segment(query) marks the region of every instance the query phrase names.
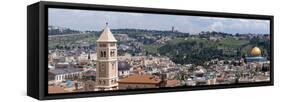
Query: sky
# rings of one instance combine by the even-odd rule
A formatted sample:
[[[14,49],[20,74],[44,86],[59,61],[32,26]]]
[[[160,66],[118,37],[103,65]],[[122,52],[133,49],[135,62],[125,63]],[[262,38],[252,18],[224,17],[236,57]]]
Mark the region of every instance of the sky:
[[[64,9],[50,8],[48,14],[48,21],[49,25],[56,26],[64,27],[83,31],[90,30],[101,31],[105,26],[107,21],[110,29],[134,28],[138,29],[159,30],[171,30],[173,25],[176,30],[181,32],[192,33],[198,33],[202,31],[214,31],[230,33],[234,34],[237,33],[243,34],[243,33],[266,34],[270,34],[270,24],[269,20],[246,19],[228,18],[211,17],[195,16],[170,15],[164,14],[158,14],[138,13],[118,12],[104,11],[86,10],[68,9]]]

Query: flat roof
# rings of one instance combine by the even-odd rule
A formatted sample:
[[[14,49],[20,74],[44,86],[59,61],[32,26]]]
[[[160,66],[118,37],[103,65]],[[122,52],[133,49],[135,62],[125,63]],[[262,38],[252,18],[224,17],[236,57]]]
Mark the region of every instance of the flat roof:
[[[76,68],[58,68],[50,70],[49,71],[49,72],[56,75],[65,74],[78,72],[82,72],[83,70],[84,69]]]

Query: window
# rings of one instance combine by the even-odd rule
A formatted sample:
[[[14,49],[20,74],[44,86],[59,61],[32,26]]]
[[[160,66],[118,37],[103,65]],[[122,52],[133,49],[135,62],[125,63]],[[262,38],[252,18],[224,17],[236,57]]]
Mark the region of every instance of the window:
[[[106,73],[107,69],[106,68],[106,64],[104,63],[99,63],[99,72],[98,72],[100,77],[106,77]]]
[[[105,68],[105,63],[101,63],[102,68]]]
[[[100,52],[100,57],[101,57],[105,56],[103,55],[103,51]]]
[[[115,50],[111,50],[110,52],[110,56],[113,57],[115,57]]]
[[[100,53],[100,57],[106,57],[106,51],[101,51]]]
[[[106,51],[103,52],[104,57],[106,57]]]
[[[115,47],[115,43],[110,43],[111,48],[112,47]]]
[[[100,47],[107,47],[107,45],[105,44],[99,44]]]

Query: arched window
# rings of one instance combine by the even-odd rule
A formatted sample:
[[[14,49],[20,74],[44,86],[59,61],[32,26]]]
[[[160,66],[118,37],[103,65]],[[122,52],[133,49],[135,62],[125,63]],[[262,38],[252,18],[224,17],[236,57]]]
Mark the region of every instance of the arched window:
[[[102,50],[100,53],[100,57],[103,57],[104,56]]]
[[[115,43],[110,43],[111,48],[112,47],[115,47]]]
[[[106,51],[103,52],[103,57],[106,57]]]
[[[107,47],[107,45],[105,44],[100,44],[100,47]]]
[[[100,57],[106,57],[106,51],[101,51],[100,53]]]
[[[115,50],[111,50],[110,52],[110,56],[113,57],[115,56]]]

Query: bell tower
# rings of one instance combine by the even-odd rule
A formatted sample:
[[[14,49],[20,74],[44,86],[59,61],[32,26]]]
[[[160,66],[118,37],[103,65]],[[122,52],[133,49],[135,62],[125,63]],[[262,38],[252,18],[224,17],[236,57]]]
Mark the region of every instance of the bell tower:
[[[114,90],[118,89],[118,76],[117,50],[117,40],[115,39],[108,26],[108,23],[106,23],[106,26],[100,36],[96,42],[97,44],[96,50],[97,56],[97,61],[96,80],[96,84],[95,86],[97,91],[108,90]]]

